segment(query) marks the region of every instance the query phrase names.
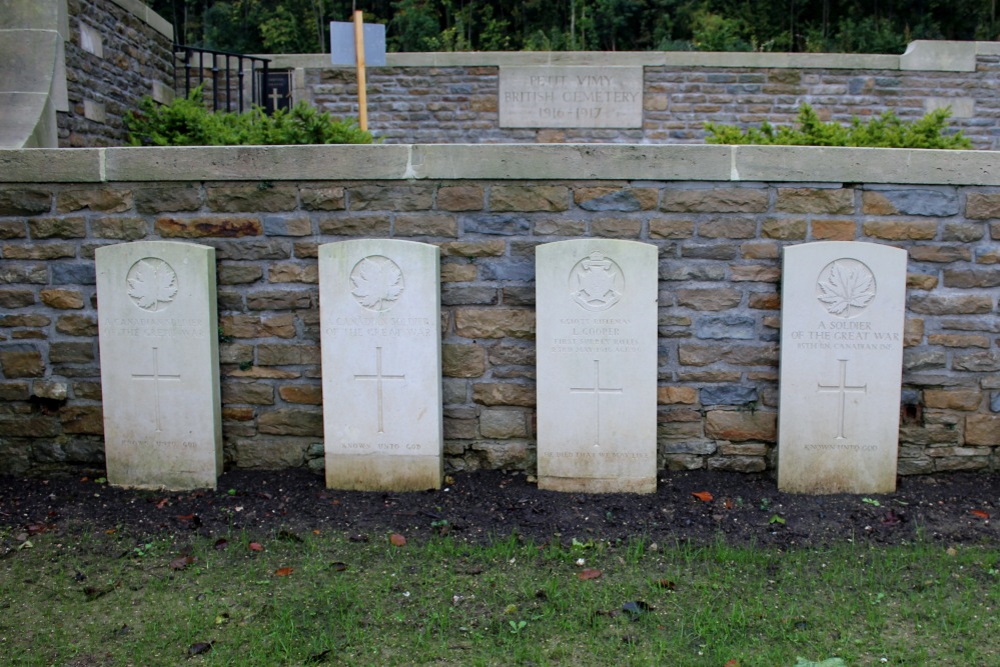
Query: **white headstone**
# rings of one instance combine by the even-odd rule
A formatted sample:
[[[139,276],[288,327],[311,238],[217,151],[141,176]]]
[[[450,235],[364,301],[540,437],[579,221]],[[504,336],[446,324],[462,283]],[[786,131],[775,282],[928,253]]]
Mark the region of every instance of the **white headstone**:
[[[96,250],[99,333],[107,474],[109,482],[120,487],[180,489],[215,488],[222,466],[215,248],[187,243],[154,241],[110,245]]]
[[[377,239],[337,242],[319,246],[320,301],[326,478],[328,488],[403,491],[439,488],[443,477],[440,318],[439,249],[432,245],[408,241]]]
[[[501,67],[499,81],[499,119],[501,127],[524,128],[637,128],[642,127],[643,87],[643,68],[634,67],[550,66],[546,67]]]
[[[900,401],[907,256],[905,250],[882,245],[857,242],[818,242],[784,248],[783,264],[778,460],[779,490],[804,493],[881,493],[895,491]]]
[[[658,252],[656,246],[632,241],[589,239],[544,244],[536,247],[537,445],[539,488],[575,492],[654,492],[656,487],[657,365],[657,314]]]

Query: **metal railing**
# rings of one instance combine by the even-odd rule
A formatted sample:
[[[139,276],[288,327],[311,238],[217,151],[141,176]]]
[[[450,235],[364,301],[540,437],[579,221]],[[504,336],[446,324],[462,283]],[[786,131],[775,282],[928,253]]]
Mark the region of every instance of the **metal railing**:
[[[242,112],[252,105],[262,106],[269,115],[274,111],[274,103],[263,94],[263,87],[268,78],[269,59],[174,44],[174,89],[179,92],[181,85],[178,77],[183,76],[183,89],[185,97],[197,86],[205,84],[206,104],[210,95],[212,111],[226,110]],[[249,96],[249,105],[244,101]],[[249,73],[249,84],[246,80]]]

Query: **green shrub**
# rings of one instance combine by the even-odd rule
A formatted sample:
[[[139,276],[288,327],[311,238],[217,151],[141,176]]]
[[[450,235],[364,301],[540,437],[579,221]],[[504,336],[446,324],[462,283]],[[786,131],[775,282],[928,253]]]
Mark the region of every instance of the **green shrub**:
[[[971,141],[960,132],[946,133],[950,110],[946,108],[932,111],[916,122],[903,122],[893,112],[888,111],[864,123],[855,116],[847,127],[835,122],[822,122],[809,104],[803,104],[798,111],[798,127],[783,126],[776,127],[765,121],[759,129],[751,128],[743,130],[736,126],[704,123],[708,134],[706,143],[728,144],[795,145],[873,147],[947,149],[971,149]]]
[[[289,110],[277,110],[270,117],[258,106],[245,113],[212,112],[205,107],[200,86],[187,97],[177,97],[169,105],[160,105],[147,96],[141,101],[138,113],[129,112],[125,119],[129,145],[137,146],[260,145],[317,144],[370,144],[373,140],[369,132],[361,130],[353,121],[333,119],[327,112],[320,112],[301,101]]]

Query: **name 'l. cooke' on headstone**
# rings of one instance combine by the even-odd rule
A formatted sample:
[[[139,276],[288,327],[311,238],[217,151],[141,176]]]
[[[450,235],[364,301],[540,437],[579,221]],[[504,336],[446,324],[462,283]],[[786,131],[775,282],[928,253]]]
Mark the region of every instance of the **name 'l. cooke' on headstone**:
[[[215,488],[223,467],[219,374],[215,250],[206,246],[179,242],[151,241],[104,246],[96,250],[99,336],[107,476],[111,484],[125,487],[179,490]]]
[[[877,244],[854,242],[816,242],[785,248],[783,263],[778,456],[778,487],[784,491],[804,493],[882,493],[895,491],[899,424],[907,251]]]
[[[657,247],[633,241],[586,239],[543,244],[536,248],[537,358],[537,448],[539,488],[571,492],[654,492],[656,487],[657,363]]]
[[[439,248],[429,244],[398,240],[372,239],[329,243],[319,247],[320,305],[326,480],[328,488],[359,490],[416,491],[440,487],[443,476],[439,263]]]
[[[499,114],[501,127],[520,128],[638,128],[642,126],[643,70],[639,67],[618,67],[552,66],[548,67],[501,67],[499,79]]]

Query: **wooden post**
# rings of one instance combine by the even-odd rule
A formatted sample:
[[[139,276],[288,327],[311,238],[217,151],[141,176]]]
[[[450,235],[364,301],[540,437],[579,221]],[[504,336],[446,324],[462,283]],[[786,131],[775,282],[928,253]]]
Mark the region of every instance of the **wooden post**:
[[[354,24],[355,48],[358,94],[359,118],[359,126],[362,131],[367,131],[368,127],[367,116],[367,105],[365,59],[363,32],[363,14],[362,10],[356,10],[353,15]]]

